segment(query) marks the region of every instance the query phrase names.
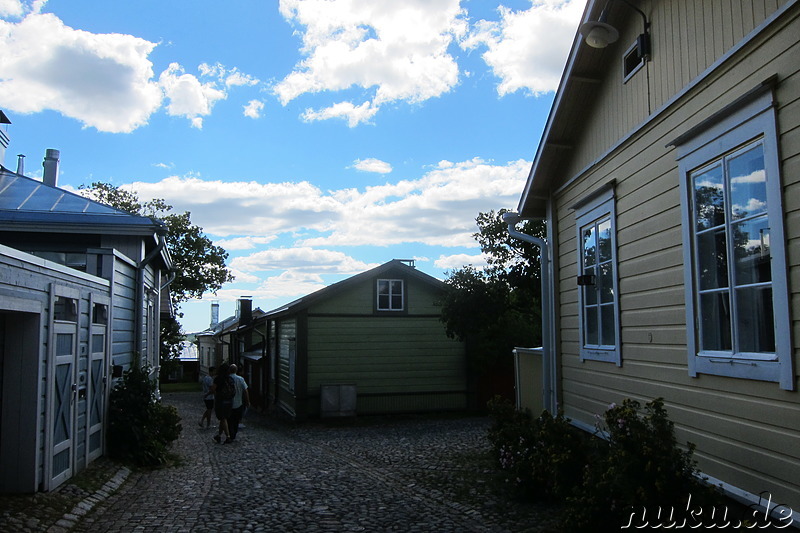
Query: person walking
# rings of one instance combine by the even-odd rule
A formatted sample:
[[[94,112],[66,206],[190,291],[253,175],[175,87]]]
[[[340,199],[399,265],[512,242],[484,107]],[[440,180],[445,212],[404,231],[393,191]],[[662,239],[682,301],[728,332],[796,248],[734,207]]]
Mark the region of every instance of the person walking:
[[[235,384],[235,392],[232,404],[232,412],[229,421],[229,428],[231,441],[235,441],[245,409],[250,405],[249,399],[248,386],[244,378],[237,374],[237,366],[234,364],[230,364],[230,372]]]
[[[235,384],[233,379],[229,374],[229,365],[224,363],[217,369],[217,375],[214,379],[212,390],[214,394],[214,411],[219,422],[218,433],[212,438],[217,443],[221,442],[221,435],[224,433],[226,437],[224,444],[232,442],[229,430],[228,421],[232,412],[233,398],[235,394]]]
[[[209,429],[211,422],[211,417],[214,407],[214,395],[211,389],[213,384],[213,376],[216,370],[213,366],[208,368],[208,374],[201,379],[202,387],[203,400],[206,408],[198,425],[202,428],[204,425],[204,421],[206,421],[205,427]]]

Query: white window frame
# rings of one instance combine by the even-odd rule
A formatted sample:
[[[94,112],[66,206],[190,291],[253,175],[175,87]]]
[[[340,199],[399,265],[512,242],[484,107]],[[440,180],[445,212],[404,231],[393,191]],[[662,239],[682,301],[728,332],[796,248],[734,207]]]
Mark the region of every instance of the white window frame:
[[[693,377],[704,374],[764,381],[778,382],[783,390],[794,390],[790,311],[788,291],[786,245],[783,228],[783,209],[775,110],[770,86],[765,84],[748,93],[671,143],[677,150],[680,174],[682,215],[688,362],[689,375]],[[699,349],[699,323],[698,282],[695,264],[695,226],[693,216],[694,188],[690,182],[692,172],[757,141],[762,145],[767,182],[766,186],[767,212],[770,234],[771,276],[775,338],[775,353],[756,353],[737,351],[735,340],[730,351],[718,352],[704,352]],[[736,323],[732,319],[731,336],[736,339]]]
[[[384,312],[397,312],[405,310],[405,284],[403,279],[392,279],[385,278],[381,279],[378,279],[376,283],[376,310]],[[382,282],[388,283],[389,289],[389,307],[382,307],[380,301],[381,297],[380,288]],[[392,286],[394,282],[400,282],[400,297],[401,303],[399,308],[392,307],[392,302],[394,294],[392,292]]]
[[[579,277],[584,275],[583,246],[582,232],[587,226],[610,219],[611,228],[611,263],[613,271],[612,279],[614,331],[614,345],[586,345],[585,340],[585,317],[584,286],[578,286],[579,329],[580,357],[581,361],[590,360],[608,362],[621,366],[621,345],[619,299],[619,281],[617,250],[617,236],[614,182],[611,182],[590,194],[572,207],[575,212],[576,222],[576,237],[577,269]],[[598,320],[598,333],[603,329]]]

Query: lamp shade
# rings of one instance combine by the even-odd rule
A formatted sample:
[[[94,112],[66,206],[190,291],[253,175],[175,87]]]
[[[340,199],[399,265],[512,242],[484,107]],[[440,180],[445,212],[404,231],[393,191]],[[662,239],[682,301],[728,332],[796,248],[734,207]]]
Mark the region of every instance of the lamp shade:
[[[617,29],[607,23],[596,21],[585,22],[580,28],[579,31],[588,45],[594,48],[605,48],[609,44],[615,42],[619,37],[619,33]]]

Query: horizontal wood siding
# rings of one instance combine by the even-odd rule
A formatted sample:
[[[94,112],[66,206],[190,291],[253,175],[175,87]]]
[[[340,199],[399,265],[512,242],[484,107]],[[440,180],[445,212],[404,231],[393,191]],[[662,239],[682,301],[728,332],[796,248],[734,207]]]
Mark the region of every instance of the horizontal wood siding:
[[[466,384],[464,350],[462,344],[447,337],[437,317],[329,317],[309,316],[308,349],[309,373],[308,390],[309,396],[318,396],[321,384],[356,384],[359,397],[359,412],[380,411],[399,411],[456,408],[466,408]]]
[[[570,162],[567,174],[572,175],[585,168],[628,132],[646,119],[649,113],[661,107],[686,85],[709,67],[724,53],[760,24],[784,2],[777,0],[643,0],[636,3],[647,16],[651,24],[652,60],[624,84],[622,76],[622,56],[642,31],[642,22],[639,14],[620,3],[613,4],[611,23],[621,31],[620,40],[604,49],[592,52],[610,68],[599,74],[602,81],[594,90],[597,100],[603,103],[587,109],[577,106],[573,109],[574,119],[583,125],[584,136],[569,157]]]
[[[776,93],[792,313],[795,372],[799,368],[800,342],[800,60],[800,9],[796,8],[778,24],[715,71],[708,80],[673,105],[617,151],[579,176],[565,175],[555,201],[559,296],[558,313],[562,378],[562,406],[569,417],[591,425],[610,403],[629,397],[643,402],[662,396],[681,442],[696,442],[700,468],[708,474],[753,493],[768,491],[797,510],[800,504],[800,393],[782,390],[776,383],[702,375],[692,379],[688,373],[679,180],[675,151],[666,147],[670,141],[777,72],[780,81]],[[731,2],[719,0],[676,1],[644,3],[653,20],[653,60],[650,67],[654,107],[660,106],[776,9],[778,1]],[[579,359],[576,228],[573,204],[613,178],[616,182],[617,238],[622,339],[622,366]],[[573,170],[582,168],[642,120],[621,113],[629,87],[619,85],[618,90],[602,92],[605,100],[587,115],[599,114],[615,125],[610,129],[596,128],[580,147]]]

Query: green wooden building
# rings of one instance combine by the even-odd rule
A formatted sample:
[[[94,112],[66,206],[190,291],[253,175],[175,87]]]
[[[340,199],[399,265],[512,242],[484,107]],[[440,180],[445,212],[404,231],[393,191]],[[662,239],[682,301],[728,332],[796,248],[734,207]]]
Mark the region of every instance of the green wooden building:
[[[444,287],[442,282],[414,268],[412,261],[393,260],[380,266],[327,287],[270,312],[238,330],[238,355],[251,385],[262,399],[261,407],[278,408],[295,418],[452,410],[464,410],[468,405],[466,360],[464,345],[446,336],[436,301]]]

